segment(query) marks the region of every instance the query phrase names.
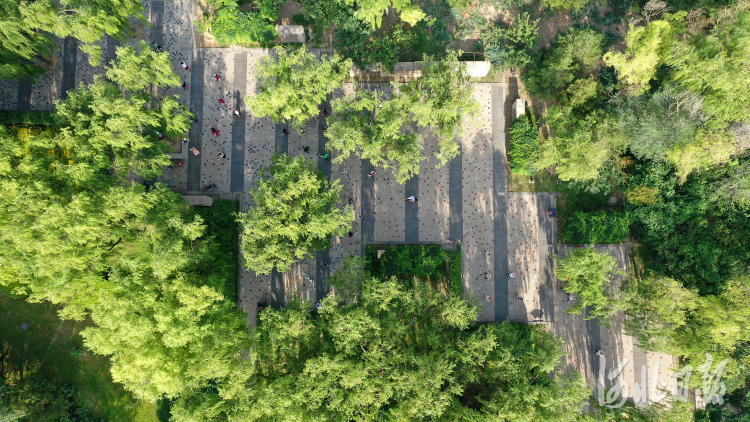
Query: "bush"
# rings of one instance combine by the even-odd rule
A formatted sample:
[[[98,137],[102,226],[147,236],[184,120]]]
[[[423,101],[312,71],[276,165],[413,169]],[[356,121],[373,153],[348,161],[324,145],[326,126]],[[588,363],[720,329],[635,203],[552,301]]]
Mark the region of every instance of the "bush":
[[[279,18],[278,2],[274,0],[266,0],[259,3],[257,12],[248,12],[240,11],[236,3],[231,3],[218,10],[213,20],[208,22],[204,19],[216,41],[222,44],[231,44],[244,45],[254,43],[266,43],[274,41],[277,35],[275,21]]]
[[[509,160],[512,173],[517,175],[532,176],[539,172],[535,166],[540,148],[539,134],[537,128],[531,125],[527,114],[524,114],[514,121],[509,128],[510,143]]]
[[[507,27],[500,25],[493,28],[481,35],[484,50],[493,66],[503,70],[514,68],[523,68],[535,61],[531,53],[539,40],[538,25],[539,19],[532,21],[527,13],[520,13],[515,19],[512,25]]]
[[[610,212],[604,211],[586,212],[580,211],[566,217],[564,228],[562,235],[562,243],[579,244],[604,244],[621,243],[627,240],[629,231],[629,217],[627,213],[621,212]]]
[[[400,275],[414,275],[420,277],[425,277],[434,273],[437,268],[445,259],[444,253],[439,245],[414,245],[404,246],[390,245],[380,259],[382,272],[387,276]]]
[[[0,124],[28,124],[39,125],[54,126],[58,124],[57,113],[53,111],[27,111],[23,112],[17,111],[0,111]]]
[[[462,257],[460,248],[460,244],[457,251],[452,251],[444,252],[449,265],[449,293],[455,297],[461,298],[463,294],[462,269]]]

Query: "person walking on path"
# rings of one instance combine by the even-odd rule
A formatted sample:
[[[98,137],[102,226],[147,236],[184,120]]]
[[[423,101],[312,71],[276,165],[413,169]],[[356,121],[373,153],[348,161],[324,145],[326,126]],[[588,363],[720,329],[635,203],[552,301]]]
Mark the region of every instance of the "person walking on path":
[[[219,136],[220,134],[220,132],[216,129],[213,127],[211,127],[211,133],[215,135],[215,136]]]
[[[321,261],[321,264],[323,268],[326,268],[330,266],[330,264],[326,262]]]
[[[220,152],[219,154],[218,152],[218,160],[222,160],[221,159],[226,157],[226,154],[224,152]]]
[[[183,137],[182,140],[183,143],[186,144],[190,141],[185,137]]]
[[[301,129],[300,134],[301,136],[305,136],[306,134],[305,130],[303,129],[305,128]]]
[[[189,88],[189,87],[186,82],[182,82],[182,86],[184,90],[188,90]]]
[[[485,279],[489,279],[491,278],[491,274],[488,272],[486,272],[485,275]]]
[[[216,73],[214,73],[213,76],[216,79],[217,83],[220,79],[220,75],[219,75]]]
[[[321,113],[321,114],[323,117],[327,117],[328,116],[328,112],[327,108],[324,107]]]
[[[489,251],[485,251],[485,257],[488,258],[492,255],[491,254]]]
[[[161,46],[157,43],[153,41],[151,41],[151,43],[156,50],[157,52],[161,52]]]
[[[410,202],[414,202],[418,200],[413,196],[408,196],[410,197],[408,197],[404,199]]]
[[[192,147],[191,150],[195,156],[199,155],[201,153],[194,147]]]
[[[238,116],[236,117],[240,117],[240,113],[238,109],[234,109],[233,111],[233,115]]]
[[[327,153],[323,154],[319,153],[319,157],[327,161],[329,160],[329,154]]]
[[[217,97],[219,103],[221,104],[225,104],[224,99],[221,97]]]
[[[305,146],[304,148],[303,146],[303,150],[305,153],[309,153],[309,146]]]
[[[289,135],[289,133],[287,129],[285,128],[283,128],[282,133],[282,135],[287,136]]]
[[[344,168],[342,172],[344,175],[348,175],[348,172],[346,168]]]
[[[516,274],[512,272],[509,272],[508,275],[509,278],[515,278],[516,276]]]
[[[189,66],[183,61],[181,61],[180,64],[183,68],[185,70],[189,70]]]
[[[377,175],[375,174],[377,174],[375,170],[374,170],[370,172],[370,174],[366,175],[369,177],[373,177]]]

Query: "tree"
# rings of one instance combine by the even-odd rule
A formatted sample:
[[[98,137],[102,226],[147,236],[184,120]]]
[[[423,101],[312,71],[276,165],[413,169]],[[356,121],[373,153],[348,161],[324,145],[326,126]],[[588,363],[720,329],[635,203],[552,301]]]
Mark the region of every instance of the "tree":
[[[330,148],[338,152],[335,162],[342,162],[355,152],[363,159],[368,159],[379,168],[393,168],[400,183],[419,173],[422,146],[420,134],[406,130],[414,121],[419,127],[433,127],[439,139],[439,147],[436,154],[441,167],[458,154],[458,146],[454,140],[464,120],[474,120],[480,106],[471,97],[472,89],[465,74],[463,65],[459,66],[455,52],[441,61],[429,64],[423,71],[423,77],[403,85],[393,83],[393,95],[385,99],[383,94],[356,89],[354,94],[333,101],[332,105],[334,112],[327,132]]]
[[[618,311],[621,306],[617,297],[608,295],[607,291],[611,282],[611,276],[624,273],[617,266],[616,260],[607,252],[599,252],[593,248],[573,249],[565,258],[556,260],[556,267],[555,274],[562,282],[566,291],[578,296],[577,300],[568,312],[575,313],[583,311],[587,307],[593,307],[589,311],[586,319],[598,318],[606,323],[613,314]]]
[[[500,324],[475,324],[476,309],[461,299],[440,293],[421,283],[406,288],[397,279],[383,280],[365,277],[357,303],[339,305],[340,296],[331,295],[323,300],[321,309],[313,312],[309,303],[293,301],[284,310],[267,309],[261,312],[258,327],[255,332],[251,371],[220,383],[216,393],[199,398],[197,394],[179,399],[175,407],[183,410],[182,400],[186,400],[192,409],[220,409],[229,420],[268,421],[295,419],[320,421],[337,419],[348,420],[481,420],[489,418],[527,422],[537,420],[576,421],[584,400],[590,393],[580,377],[550,376],[561,358],[560,340],[537,327],[507,322]]]
[[[414,26],[426,16],[422,10],[417,6],[411,4],[411,0],[373,0],[361,2],[355,2],[355,0],[343,0],[347,5],[352,6],[356,3],[357,7],[354,16],[371,26],[373,30],[381,26],[383,16],[387,9],[391,8],[401,13],[401,19],[411,25]]]
[[[567,181],[589,181],[596,180],[600,175],[604,166],[624,151],[627,141],[621,132],[615,128],[613,119],[602,113],[592,113],[579,121],[571,115],[571,109],[562,110],[557,107],[552,107],[547,115],[548,122],[553,131],[553,136],[549,137],[541,147],[539,159],[535,165],[541,170],[550,167],[555,167],[559,179]]]
[[[538,25],[539,19],[532,21],[528,13],[523,12],[517,15],[511,25],[506,27],[500,24],[481,34],[484,50],[493,66],[503,70],[516,68],[523,69],[534,61],[532,53],[539,39]]]
[[[604,55],[604,60],[607,65],[613,66],[617,69],[620,79],[628,84],[632,93],[637,95],[646,92],[650,87],[650,82],[655,76],[658,67],[666,61],[670,53],[674,40],[677,31],[673,23],[684,17],[684,14],[679,14],[664,20],[651,21],[646,27],[636,27],[631,24],[626,35],[627,53],[609,52]]]
[[[111,356],[113,380],[122,384],[137,397],[153,403],[164,397],[175,398],[182,393],[201,388],[210,380],[225,377],[237,368],[237,360],[242,359],[242,350],[248,347],[247,328],[240,312],[218,292],[207,286],[199,286],[180,276],[166,280],[151,279],[140,274],[123,271],[112,274],[113,288],[102,292],[103,297],[93,306],[91,318],[95,325],[82,330],[85,345],[95,353]]]
[[[21,76],[31,77],[35,74],[42,73],[42,69],[31,62],[37,54],[50,54],[57,47],[45,33],[61,38],[73,36],[85,43],[80,49],[90,54],[91,65],[98,65],[100,61],[101,51],[94,43],[100,40],[104,34],[108,34],[124,43],[130,33],[130,17],[134,16],[147,25],[140,0],[105,0],[93,2],[83,2],[79,0],[63,0],[54,2],[50,0],[27,1],[17,0],[7,0],[0,7],[0,21],[4,22],[0,30],[0,77],[6,78]]]
[[[319,114],[319,106],[333,90],[341,86],[349,76],[349,70],[352,65],[352,60],[343,60],[338,56],[323,56],[320,60],[303,45],[294,51],[283,47],[275,47],[276,58],[265,56],[258,65],[257,72],[259,83],[256,95],[246,97],[245,101],[256,115],[270,115],[271,119],[277,122],[291,120],[293,126],[299,130],[303,127],[306,121]]]
[[[532,68],[527,72],[522,74],[526,86],[529,91],[542,98],[564,98],[565,91],[574,80],[583,76],[593,68],[602,57],[604,46],[604,34],[600,33],[588,28],[580,29],[574,27],[557,37],[551,50],[545,54],[541,64]]]
[[[750,113],[750,77],[746,73],[747,65],[745,58],[750,55],[750,10],[737,13],[727,11],[722,14],[730,18],[721,21],[722,13],[718,11],[713,19],[715,23],[712,29],[706,34],[675,43],[666,61],[674,70],[671,76],[680,86],[701,96],[703,100],[703,105],[708,115],[713,118],[707,123],[715,128],[721,128],[732,122],[747,122],[747,117]]]
[[[696,95],[688,91],[683,91],[668,84],[651,96],[637,96],[629,97],[623,105],[617,109],[619,116],[619,124],[623,132],[629,134],[631,152],[640,159],[659,160],[665,159],[669,151],[676,147],[683,147],[692,143],[704,118],[701,99]]]
[[[310,255],[312,251],[322,250],[330,246],[332,236],[344,234],[350,230],[355,214],[349,209],[339,209],[337,205],[342,187],[340,181],[328,182],[322,172],[315,169],[313,163],[301,156],[293,160],[287,155],[275,154],[271,160],[273,164],[261,172],[261,179],[257,189],[251,191],[256,205],[239,217],[242,226],[241,247],[247,269],[268,275],[275,268],[282,273],[288,271],[293,263]]]
[[[175,87],[180,86],[180,77],[173,71],[169,53],[156,53],[145,41],[141,41],[137,49],[130,46],[118,47],[116,51],[117,58],[115,64],[107,68],[106,77],[125,90],[132,91],[142,91],[152,84],[162,88]]]

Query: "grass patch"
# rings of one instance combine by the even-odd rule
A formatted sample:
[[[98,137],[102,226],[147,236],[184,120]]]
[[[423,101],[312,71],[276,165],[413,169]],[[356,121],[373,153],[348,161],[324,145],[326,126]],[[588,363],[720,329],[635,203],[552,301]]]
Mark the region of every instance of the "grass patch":
[[[194,212],[202,217],[207,227],[206,232],[201,243],[206,256],[194,271],[199,277],[202,283],[213,287],[223,294],[225,298],[235,304],[236,300],[237,270],[239,225],[236,219],[239,208],[239,202],[222,200],[216,201],[212,207],[193,207]]]
[[[87,403],[94,416],[108,421],[139,422],[158,422],[156,406],[136,400],[118,384],[114,383],[111,378],[109,361],[106,357],[92,354],[83,347],[80,331],[91,323],[86,322],[65,320],[60,320],[57,315],[58,307],[48,302],[36,304],[28,303],[22,299],[16,299],[0,294],[0,306],[2,313],[0,328],[3,351],[9,353],[0,363],[0,368],[6,378],[26,376],[37,373],[57,385],[68,383],[75,387],[83,401]],[[30,322],[31,328],[25,332],[20,329],[21,322]],[[77,348],[84,350],[82,357],[76,357],[70,353]]]

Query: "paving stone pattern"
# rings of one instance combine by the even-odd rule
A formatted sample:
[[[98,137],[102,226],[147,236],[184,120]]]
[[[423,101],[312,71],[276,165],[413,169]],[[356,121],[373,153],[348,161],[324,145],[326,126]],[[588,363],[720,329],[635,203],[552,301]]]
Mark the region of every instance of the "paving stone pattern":
[[[473,96],[481,105],[481,115],[475,126],[466,124],[457,138],[462,154],[446,166],[436,168],[436,138],[431,130],[421,130],[424,157],[418,177],[405,184],[397,183],[391,171],[375,167],[355,156],[320,159],[317,154],[328,150],[325,140],[326,119],[319,115],[307,122],[304,135],[283,123],[274,123],[266,116],[257,116],[244,105],[243,94],[253,95],[257,91],[256,69],[259,59],[273,53],[266,49],[225,48],[221,49],[196,49],[194,21],[200,12],[196,2],[185,0],[165,2],[143,2],[152,27],[144,28],[146,40],[157,40],[169,53],[178,75],[191,86],[188,92],[179,87],[161,91],[158,95],[180,95],[180,101],[198,116],[182,148],[197,147],[201,155],[187,154],[182,167],[167,168],[162,179],[178,192],[199,192],[202,185],[217,184],[214,193],[223,198],[239,198],[241,212],[254,206],[250,190],[257,187],[260,169],[267,166],[278,145],[294,157],[302,155],[316,163],[327,176],[343,185],[341,203],[356,213],[351,236],[335,237],[327,251],[299,262],[285,274],[261,275],[245,269],[242,260],[238,263],[238,307],[246,311],[249,324],[256,325],[256,304],[262,300],[282,306],[295,296],[314,302],[329,292],[324,278],[341,266],[346,256],[362,254],[367,243],[460,241],[463,258],[464,298],[480,306],[479,322],[509,320],[542,325],[565,340],[566,355],[559,372],[581,371],[594,389],[600,373],[597,350],[602,349],[606,358],[605,375],[622,365],[622,374],[613,380],[603,377],[608,388],[619,380],[629,385],[631,398],[644,365],[647,371],[645,386],[650,391],[657,387],[674,391],[674,361],[669,355],[646,353],[622,329],[623,314],[616,315],[610,328],[566,312],[572,304],[554,274],[553,255],[562,256],[573,246],[556,244],[556,221],[545,213],[556,205],[555,194],[507,192],[506,128],[511,104],[517,90],[512,83],[476,84]],[[0,80],[0,109],[51,110],[63,91],[104,72],[103,66],[90,67],[86,53],[70,50],[71,41],[56,40],[60,49],[55,52],[55,70],[37,78],[34,85]],[[597,245],[613,254],[626,271],[628,262],[626,245]],[[108,36],[99,42],[105,62],[111,60],[117,41]],[[362,84],[363,88],[390,95],[392,87],[387,84]],[[353,93],[353,84],[345,84],[332,98]],[[232,117],[232,108],[239,107],[242,118]],[[404,198],[414,193],[418,200],[408,204]],[[280,138],[281,127],[287,127],[290,135]],[[183,60],[191,67],[187,72],[178,65]],[[378,173],[373,179],[366,176],[373,168]],[[219,130],[219,137],[210,133],[211,126]],[[133,46],[141,41],[133,38],[126,43]],[[623,281],[619,276],[612,280],[613,286]],[[331,263],[329,268],[321,267],[321,260]],[[19,88],[24,98],[19,101]]]

